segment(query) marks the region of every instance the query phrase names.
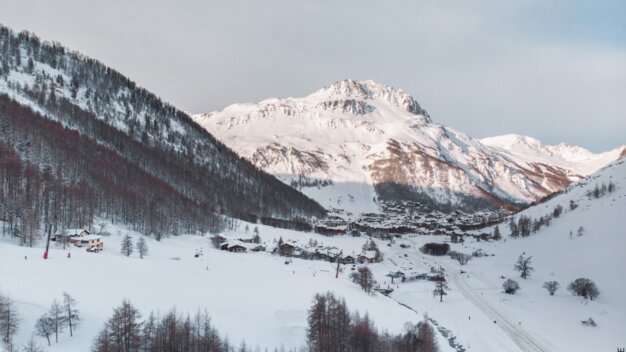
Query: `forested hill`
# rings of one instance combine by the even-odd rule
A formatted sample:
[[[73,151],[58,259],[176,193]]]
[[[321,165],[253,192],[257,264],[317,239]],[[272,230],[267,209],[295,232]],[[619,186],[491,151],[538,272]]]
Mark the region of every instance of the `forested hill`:
[[[220,226],[220,215],[249,219],[259,217],[300,220],[324,215],[325,211],[320,205],[241,158],[190,119],[185,113],[164,102],[123,75],[95,60],[67,49],[57,43],[43,42],[33,34],[26,32],[16,33],[0,24],[0,217],[10,223],[14,232],[35,231],[28,228],[45,224],[56,228],[89,225],[95,216],[102,216],[125,222],[142,231],[158,234],[214,229]]]

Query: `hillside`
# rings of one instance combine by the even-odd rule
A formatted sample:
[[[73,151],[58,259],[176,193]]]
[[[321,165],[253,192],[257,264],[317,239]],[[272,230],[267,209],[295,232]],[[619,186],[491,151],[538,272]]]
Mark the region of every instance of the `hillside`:
[[[336,264],[321,260],[290,259],[270,253],[279,238],[301,247],[335,248],[345,255],[357,255],[367,238],[347,236],[330,237],[245,223],[223,233],[227,239],[250,238],[253,227],[258,226],[261,242],[268,247],[265,252],[233,253],[212,248],[208,237],[185,236],[157,241],[148,238],[150,253],[143,261],[135,253],[128,259],[118,252],[122,236],[128,233],[136,238],[142,235],[120,225],[104,224],[106,250],[99,254],[88,253],[79,248],[64,249],[53,245],[49,261],[40,259],[43,243],[36,244],[34,248],[18,247],[15,240],[4,238],[0,241],[0,261],[1,291],[15,299],[22,318],[18,341],[27,341],[38,317],[46,311],[52,299],[66,290],[77,299],[83,320],[74,338],[63,332],[59,344],[52,343],[51,351],[85,351],[112,310],[124,298],[130,299],[143,313],[158,309],[162,312],[175,305],[179,312],[192,313],[199,309],[208,309],[214,325],[236,345],[245,339],[248,346],[298,348],[303,346],[306,335],[306,318],[313,294],[330,290],[346,299],[350,308],[368,314],[377,326],[392,333],[402,332],[405,322],[417,322],[426,313],[435,328],[441,351],[603,351],[623,345],[626,303],[622,293],[626,286],[622,252],[624,241],[621,216],[626,210],[626,163],[622,160],[569,187],[567,191],[542,204],[530,208],[519,214],[536,218],[550,214],[558,204],[567,209],[572,200],[579,206],[573,210],[566,210],[548,226],[527,237],[511,239],[507,227],[500,226],[504,239],[500,241],[478,241],[467,235],[464,243],[450,243],[452,249],[466,254],[481,250],[487,256],[476,256],[464,266],[447,256],[437,257],[423,254],[417,249],[426,243],[448,241],[448,236],[405,235],[392,241],[375,239],[384,257],[383,262],[368,264],[381,288],[394,288],[390,296],[366,293],[349,280],[353,265],[343,265],[339,278],[335,279]],[[445,268],[449,290],[441,303],[432,293],[435,284],[426,280],[391,281],[387,273],[401,271],[408,277],[439,267]],[[597,285],[601,294],[592,301],[574,296],[565,289],[568,283],[579,277],[591,278]],[[533,272],[528,280],[521,279],[513,264],[521,253],[532,257]],[[507,295],[501,290],[505,277],[517,280],[522,288],[514,295]],[[598,185],[615,183],[615,190],[598,198],[587,196]],[[562,286],[553,297],[541,286],[547,280],[556,280]],[[592,317],[597,327],[584,326],[580,322]],[[582,236],[576,236],[580,225],[586,229]],[[199,250],[203,255],[194,257]]]
[[[562,189],[619,157],[625,150],[624,146],[602,154],[593,154],[581,148],[563,145],[547,146],[531,138],[519,136],[479,140],[435,122],[413,97],[401,90],[372,81],[343,80],[302,98],[271,98],[255,104],[234,104],[221,111],[194,115],[194,120],[260,168],[276,176],[329,208],[338,208],[354,213],[379,212],[381,201],[415,200],[427,205],[432,209],[443,210],[462,209],[468,211],[493,207],[513,209],[530,203]]]
[[[244,160],[192,121],[190,117],[138,86],[128,78],[95,60],[69,50],[57,43],[43,42],[36,36],[27,32],[16,33],[0,25],[0,112],[2,159],[1,170],[3,190],[0,194],[0,218],[8,221],[15,236],[32,235],[43,222],[46,228],[90,227],[96,215],[115,222],[121,221],[144,233],[158,235],[184,232],[216,230],[223,226],[223,215],[244,219],[271,218],[300,221],[325,215],[324,209],[315,202]]]

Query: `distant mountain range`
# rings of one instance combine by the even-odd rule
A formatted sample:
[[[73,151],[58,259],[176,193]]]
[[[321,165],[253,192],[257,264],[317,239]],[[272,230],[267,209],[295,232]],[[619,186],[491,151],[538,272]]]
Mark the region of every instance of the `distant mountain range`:
[[[550,146],[530,137],[511,135],[477,139],[435,122],[413,97],[401,90],[372,81],[342,80],[302,98],[271,98],[255,104],[234,104],[221,111],[192,115],[195,121],[249,161],[314,199],[329,209],[338,208],[355,214],[380,211],[381,201],[415,200],[439,210],[463,209],[469,211],[494,207],[515,209],[538,200],[567,186],[626,154],[625,145],[597,155],[579,147],[562,144]]]

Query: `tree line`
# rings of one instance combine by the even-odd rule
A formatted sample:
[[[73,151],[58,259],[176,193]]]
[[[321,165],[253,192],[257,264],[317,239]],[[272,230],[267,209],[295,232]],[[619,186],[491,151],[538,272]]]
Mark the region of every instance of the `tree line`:
[[[344,299],[339,298],[329,292],[324,294],[316,294],[308,313],[307,345],[310,352],[434,352],[438,350],[435,339],[435,332],[426,319],[416,324],[406,323],[405,332],[396,335],[379,331],[366,313],[363,317],[357,312],[351,313],[348,308]]]

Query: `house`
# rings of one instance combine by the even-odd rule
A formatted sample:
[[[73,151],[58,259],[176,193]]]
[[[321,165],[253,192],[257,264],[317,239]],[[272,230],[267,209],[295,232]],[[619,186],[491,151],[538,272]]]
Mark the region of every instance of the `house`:
[[[71,243],[78,247],[85,247],[86,251],[91,252],[95,252],[95,253],[99,252],[103,250],[103,245],[102,236],[89,234],[87,235],[73,237],[70,239]]]
[[[84,248],[89,252],[99,252],[103,250],[104,242],[103,244],[102,236],[98,235],[92,234],[87,230],[83,229],[67,229],[62,231],[55,234],[55,235],[51,240],[58,242],[56,243],[70,244],[70,243],[77,247]]]
[[[240,244],[232,244],[234,245],[229,245],[227,250],[230,252],[242,253],[247,252],[247,248],[244,246]]]
[[[211,241],[214,247],[217,248],[221,248],[222,244],[227,240],[226,238],[218,234],[215,235],[211,237]]]
[[[84,236],[92,234],[87,230],[83,229],[66,229],[56,233],[50,240],[55,241],[61,243],[70,243],[70,239]]]
[[[372,250],[368,250],[358,255],[357,260],[360,264],[369,263],[375,263],[378,257],[378,253],[377,252]]]
[[[251,251],[256,252],[262,252],[266,251],[266,247],[264,245],[260,244],[255,244],[257,245],[252,245],[250,248]]]
[[[343,264],[354,264],[355,262],[355,258],[353,256],[349,255],[346,256],[341,258],[340,261]]]
[[[296,246],[286,242],[280,244],[278,248],[279,254],[282,256],[292,256],[296,250],[297,249]]]
[[[228,252],[242,253],[247,252],[247,247],[244,243],[237,240],[231,240],[233,241],[228,241],[223,243],[220,248],[220,249],[230,251]]]

